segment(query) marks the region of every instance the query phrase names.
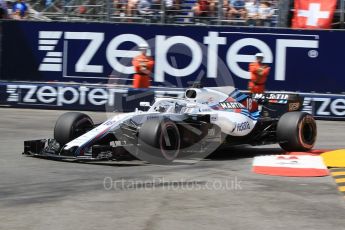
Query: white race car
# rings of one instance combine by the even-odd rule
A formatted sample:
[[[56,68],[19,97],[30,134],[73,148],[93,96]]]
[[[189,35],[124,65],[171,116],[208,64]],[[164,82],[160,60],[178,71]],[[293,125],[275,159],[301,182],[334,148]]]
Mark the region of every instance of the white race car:
[[[115,159],[124,154],[129,153],[140,159],[153,163],[167,163],[181,157],[204,157],[217,149],[220,145],[261,145],[277,143],[286,151],[303,151],[310,150],[316,141],[317,131],[316,123],[311,114],[301,112],[301,98],[296,94],[285,93],[245,94],[232,87],[224,87],[204,88],[195,83],[194,86],[186,90],[184,98],[172,98],[166,97],[156,98],[152,105],[148,102],[140,102],[141,106],[149,109],[145,111],[137,110],[135,112],[119,114],[112,117],[101,124],[95,125],[88,115],[77,112],[67,112],[59,117],[54,127],[54,139],[24,141],[24,154],[38,156],[81,159]]]

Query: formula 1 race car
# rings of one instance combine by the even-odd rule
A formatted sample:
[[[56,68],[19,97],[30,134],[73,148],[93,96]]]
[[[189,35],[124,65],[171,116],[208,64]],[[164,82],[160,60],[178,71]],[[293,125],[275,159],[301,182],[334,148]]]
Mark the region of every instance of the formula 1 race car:
[[[148,109],[144,111],[138,109],[134,112],[129,113],[117,114],[101,124],[95,125],[88,115],[77,112],[67,112],[59,117],[54,127],[54,139],[24,141],[24,154],[36,156],[81,159],[116,159],[121,155],[129,153],[140,159],[153,163],[163,164],[171,162],[177,158],[192,157],[204,157],[211,153],[221,146],[230,146],[247,144],[252,146],[278,143],[285,151],[303,151],[310,150],[316,141],[317,131],[316,123],[311,114],[301,112],[302,100],[298,94],[283,93],[245,94],[232,87],[222,87],[204,88],[194,83],[193,87],[186,89],[184,98],[176,98],[166,97],[156,98],[152,105],[148,102],[141,102],[140,106]]]

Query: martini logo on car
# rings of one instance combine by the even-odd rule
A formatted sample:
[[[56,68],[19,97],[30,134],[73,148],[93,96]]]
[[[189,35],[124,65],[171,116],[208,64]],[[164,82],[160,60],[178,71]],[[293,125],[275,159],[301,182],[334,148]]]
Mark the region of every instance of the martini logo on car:
[[[266,94],[253,94],[253,98],[255,99],[259,99],[274,100],[288,100],[289,96],[288,94],[273,93],[270,93]]]
[[[241,109],[245,108],[244,105],[240,104],[242,103],[234,102],[221,102],[220,105],[223,109]]]

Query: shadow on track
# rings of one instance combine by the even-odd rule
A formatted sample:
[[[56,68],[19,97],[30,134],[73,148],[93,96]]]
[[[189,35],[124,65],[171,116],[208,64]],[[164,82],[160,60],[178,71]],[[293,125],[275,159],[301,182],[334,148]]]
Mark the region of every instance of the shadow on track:
[[[228,161],[247,158],[252,158],[256,156],[268,155],[285,154],[284,150],[277,148],[265,148],[246,146],[239,146],[235,147],[220,148],[213,153],[207,156],[205,160],[210,161]],[[55,158],[39,157],[35,157],[37,158],[50,160],[59,162],[79,164],[86,164],[103,166],[120,167],[129,167],[142,166],[153,165],[149,163],[139,160],[133,156],[129,154],[129,155],[120,159],[116,160],[89,160],[91,161],[83,160],[59,159]],[[191,165],[191,163],[176,162],[171,165]],[[197,162],[198,160],[194,161]]]

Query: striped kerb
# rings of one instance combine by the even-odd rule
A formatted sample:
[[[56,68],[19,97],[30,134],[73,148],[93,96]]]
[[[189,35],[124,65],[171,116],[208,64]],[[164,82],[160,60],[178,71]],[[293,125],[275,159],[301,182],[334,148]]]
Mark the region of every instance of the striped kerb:
[[[336,183],[338,187],[339,192],[341,192],[345,199],[345,168],[333,168],[331,169],[330,170],[331,174],[335,180]]]

